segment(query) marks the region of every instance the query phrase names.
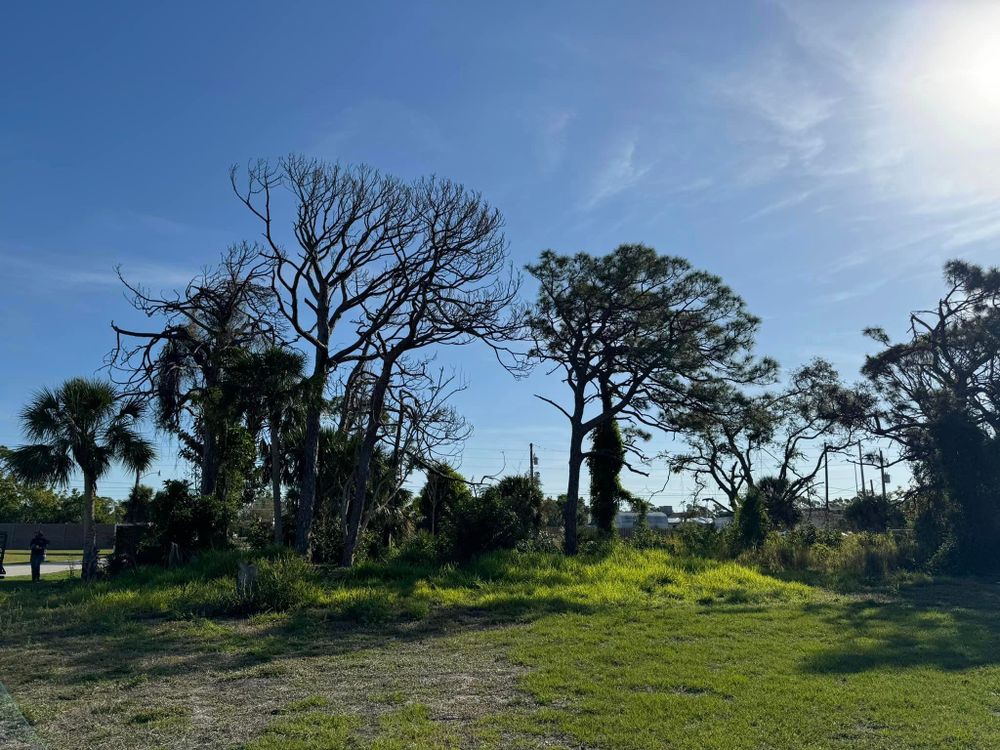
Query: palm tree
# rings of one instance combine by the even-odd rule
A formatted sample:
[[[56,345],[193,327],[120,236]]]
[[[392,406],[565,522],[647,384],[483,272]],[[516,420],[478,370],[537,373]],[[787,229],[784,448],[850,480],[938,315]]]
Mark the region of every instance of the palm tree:
[[[282,460],[282,440],[284,427],[294,419],[297,409],[303,405],[304,392],[302,387],[305,362],[304,354],[295,350],[276,346],[272,346],[262,351],[248,354],[234,369],[233,375],[242,381],[239,385],[245,397],[254,403],[246,408],[249,422],[257,422],[257,418],[249,418],[252,413],[259,414],[267,429],[270,455],[269,463],[274,513],[274,524],[273,531],[275,544],[282,544],[284,539],[282,497],[281,492]]]
[[[94,504],[98,483],[116,461],[131,473],[146,471],[155,457],[153,445],[139,434],[137,427],[145,412],[145,404],[134,398],[122,399],[111,384],[104,381],[74,377],[55,390],[41,389],[21,413],[24,432],[33,443],[9,451],[7,462],[12,472],[21,479],[29,482],[67,485],[75,470],[82,472],[84,481],[83,506],[84,553],[82,577],[89,580],[96,572],[97,555]]]

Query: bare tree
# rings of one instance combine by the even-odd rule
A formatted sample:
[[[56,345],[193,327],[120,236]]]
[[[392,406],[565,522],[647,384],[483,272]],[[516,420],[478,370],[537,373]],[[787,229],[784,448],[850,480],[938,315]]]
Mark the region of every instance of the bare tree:
[[[692,269],[685,259],[658,255],[653,249],[640,245],[623,245],[607,256],[561,256],[546,250],[537,264],[527,267],[540,283],[537,305],[529,320],[536,340],[534,354],[560,372],[572,395],[567,407],[548,397],[537,395],[562,413],[570,423],[569,477],[565,507],[565,552],[575,554],[580,469],[588,454],[582,444],[587,433],[612,419],[635,425],[669,429],[669,420],[663,417],[691,407],[708,408],[717,391],[710,384],[723,382],[758,382],[770,375],[773,363],[755,360],[749,353],[759,321],[747,313],[743,301],[714,275]],[[626,443],[626,451],[634,452],[636,446]]]
[[[417,182],[411,189],[411,213],[416,234],[402,252],[389,316],[366,300],[363,305],[371,322],[372,336],[368,343],[376,357],[376,366],[353,483],[355,493],[346,510],[342,564],[350,565],[368,513],[366,506],[366,479],[394,376],[413,377],[406,359],[410,353],[433,346],[466,344],[478,340],[492,347],[503,364],[515,371],[523,364],[507,344],[521,335],[522,327],[516,303],[519,281],[508,270],[505,238],[501,232],[502,217],[477,194],[447,180],[429,179]],[[416,436],[426,430],[417,423]]]
[[[219,471],[218,430],[214,420],[205,413],[206,394],[221,385],[227,360],[235,352],[258,347],[275,340],[279,332],[275,324],[275,299],[270,286],[271,264],[256,245],[242,242],[227,249],[218,267],[206,269],[181,291],[157,295],[148,289],[127,281],[119,267],[119,277],[125,286],[130,304],[147,317],[163,323],[152,330],[139,330],[112,324],[117,343],[107,359],[113,378],[127,396],[153,398],[157,406],[156,418],[160,426],[175,432],[200,468],[201,494],[214,494]]]
[[[671,469],[692,473],[701,486],[711,481],[725,496],[729,507],[712,499],[716,505],[727,510],[736,508],[739,497],[765,476],[773,479],[770,486],[780,489],[783,501],[794,502],[809,494],[828,454],[842,452],[857,441],[858,420],[850,415],[857,413],[865,398],[864,394],[844,386],[832,364],[818,359],[792,372],[787,387],[777,391],[749,395],[729,386],[722,388],[715,409],[679,412],[672,427],[686,438],[687,450],[670,458]]]
[[[331,373],[344,364],[371,355],[367,344],[392,311],[392,296],[403,251],[416,234],[409,189],[399,181],[366,167],[344,167],[291,155],[272,164],[262,160],[248,167],[243,188],[239,184],[240,173],[235,167],[230,175],[234,191],[260,222],[273,266],[272,288],[278,299],[279,309],[297,335],[312,348],[313,370],[309,379],[295,536],[296,550],[309,554],[316,492],[317,467],[324,392]],[[274,216],[281,195],[292,198],[291,233],[294,247],[284,246]]]
[[[446,180],[428,179],[409,185],[365,167],[342,167],[292,155],[273,165],[261,161],[249,168],[245,188],[239,188],[237,170],[232,173],[233,188],[261,223],[274,267],[273,286],[281,311],[298,335],[313,347],[311,394],[306,417],[295,547],[308,554],[315,496],[322,395],[332,373],[353,362],[356,371],[374,373],[366,414],[357,427],[363,433],[354,484],[356,492],[349,506],[345,531],[345,562],[350,563],[365,513],[366,480],[389,387],[395,372],[408,353],[431,346],[463,344],[476,339],[485,341],[500,354],[519,328],[511,306],[519,289],[515,277],[502,275],[506,264],[506,243],[501,231],[502,217],[476,194]],[[286,249],[278,237],[273,216],[280,187],[290,192],[295,209],[291,227],[296,249]]]

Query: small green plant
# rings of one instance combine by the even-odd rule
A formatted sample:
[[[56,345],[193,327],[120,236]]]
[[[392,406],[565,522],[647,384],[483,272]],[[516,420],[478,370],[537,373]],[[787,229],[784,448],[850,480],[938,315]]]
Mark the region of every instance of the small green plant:
[[[260,559],[256,564],[257,571],[255,583],[240,597],[239,602],[242,609],[253,612],[286,611],[318,603],[321,599],[321,591],[318,585],[313,567],[301,558],[289,552],[284,552],[275,557]]]

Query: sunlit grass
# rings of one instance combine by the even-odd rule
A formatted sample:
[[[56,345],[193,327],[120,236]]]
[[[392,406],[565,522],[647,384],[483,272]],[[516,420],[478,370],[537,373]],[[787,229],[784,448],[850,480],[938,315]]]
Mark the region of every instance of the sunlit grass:
[[[0,586],[0,625],[11,647],[0,651],[0,674],[53,748],[70,741],[66,727],[89,727],[71,741],[144,748],[200,746],[198,716],[211,716],[211,746],[262,750],[300,747],[387,750],[398,748],[587,748],[735,750],[739,748],[983,748],[1000,747],[1000,585],[962,580],[845,595],[767,576],[740,565],[618,547],[595,556],[497,553],[463,567],[392,563],[363,565],[352,571],[315,569],[273,552],[258,561],[263,591],[281,591],[281,597],[239,601],[234,578],[238,552],[209,554],[193,565],[173,570],[143,570],[89,586],[76,581]]]

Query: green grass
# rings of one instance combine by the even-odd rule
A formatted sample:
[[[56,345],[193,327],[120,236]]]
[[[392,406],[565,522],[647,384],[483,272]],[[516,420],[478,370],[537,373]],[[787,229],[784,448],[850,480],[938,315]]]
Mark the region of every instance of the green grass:
[[[82,550],[48,550],[46,554],[46,560],[49,562],[81,562],[83,555]],[[16,564],[22,564],[30,562],[30,551],[26,549],[6,549],[3,561],[5,565]],[[105,555],[111,554],[112,550],[108,549],[104,550],[100,550],[98,554]]]
[[[0,587],[0,676],[43,740],[52,747],[91,746],[384,750],[399,748],[655,748],[735,750],[745,748],[994,748],[1000,739],[1000,584],[954,579],[846,594],[770,577],[736,565],[619,548],[604,557],[568,559],[550,555],[496,554],[463,568],[395,564],[362,566],[355,571],[312,570],[280,558],[260,562],[265,588],[285,591],[277,607],[267,607],[266,596],[243,602],[234,594],[235,553],[215,554],[179,571],[144,570],[90,586],[71,580]]]

